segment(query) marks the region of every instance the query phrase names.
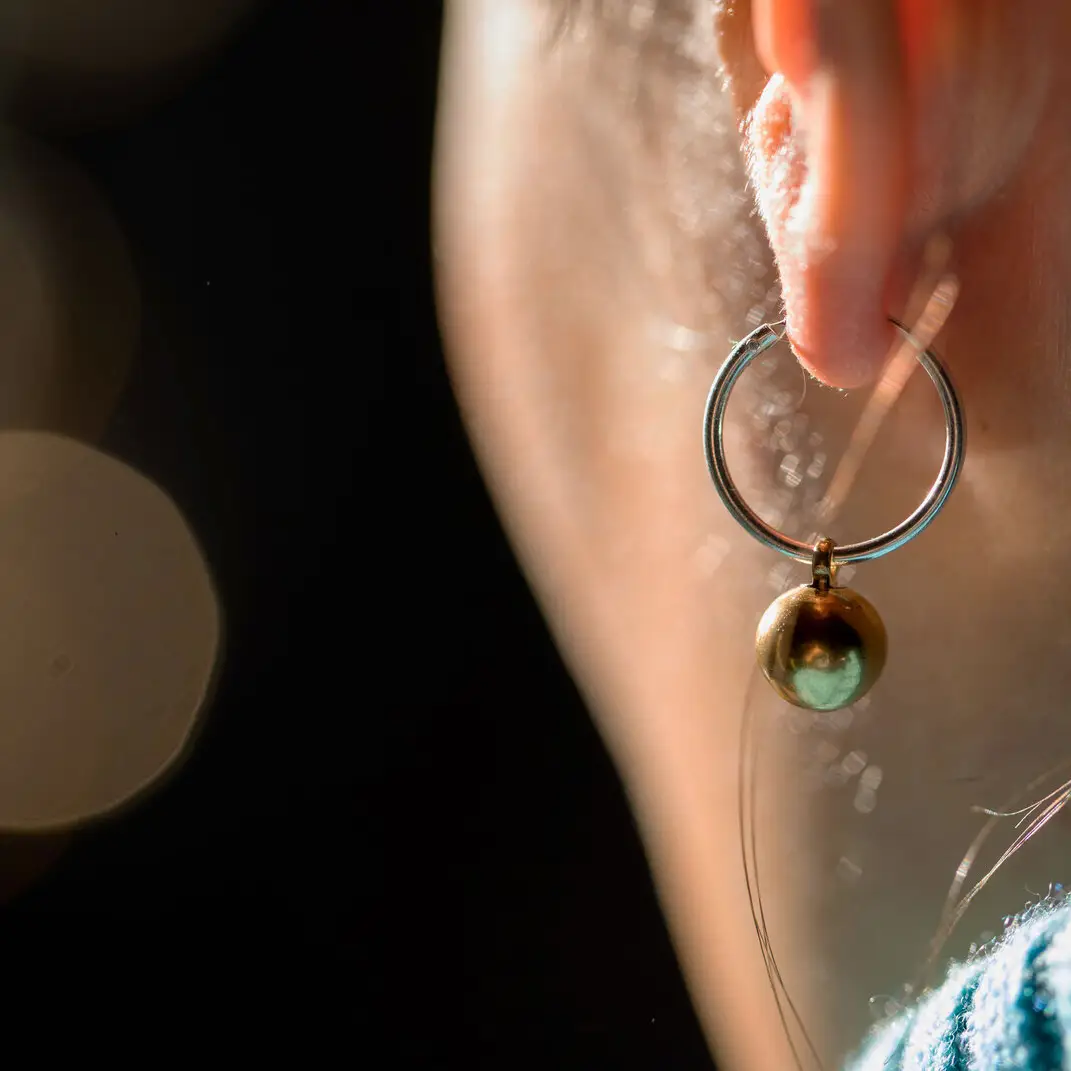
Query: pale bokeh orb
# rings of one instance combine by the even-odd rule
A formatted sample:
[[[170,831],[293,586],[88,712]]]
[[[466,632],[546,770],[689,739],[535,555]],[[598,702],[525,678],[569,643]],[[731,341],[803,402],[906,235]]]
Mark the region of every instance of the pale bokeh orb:
[[[127,245],[109,208],[75,166],[58,153],[29,138],[0,130],[0,431],[16,428],[51,430],[82,439],[95,439],[102,433],[119,400],[139,338],[139,294]]]
[[[222,44],[255,6],[258,0],[6,0],[0,6],[0,86],[9,103],[8,112],[50,127],[80,128],[125,121],[181,87]]]
[[[112,811],[153,784],[183,755],[210,697],[221,643],[221,612],[201,549],[174,503],[159,488],[120,461],[73,440],[35,432],[8,432],[0,435],[0,831],[41,831],[69,827]]]

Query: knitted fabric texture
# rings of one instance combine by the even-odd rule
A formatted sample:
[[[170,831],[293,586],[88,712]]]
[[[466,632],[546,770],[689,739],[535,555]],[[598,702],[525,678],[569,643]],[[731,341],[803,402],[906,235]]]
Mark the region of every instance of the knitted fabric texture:
[[[1071,1071],[1071,906],[1043,902],[1010,925],[993,947],[967,963],[953,966],[941,987],[923,996],[916,1006],[876,1028],[862,1053],[848,1065],[848,1071],[1042,1071]]]

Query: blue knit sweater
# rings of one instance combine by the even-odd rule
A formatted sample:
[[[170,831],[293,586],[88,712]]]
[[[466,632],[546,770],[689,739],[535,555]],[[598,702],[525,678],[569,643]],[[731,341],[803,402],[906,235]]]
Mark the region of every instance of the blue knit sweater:
[[[863,1052],[849,1066],[849,1071],[908,1071],[1069,1071],[1071,1067],[1071,908],[1065,900],[1057,905],[1045,901],[1016,920],[993,946],[964,965],[953,966],[942,986],[924,996],[915,1007],[876,1028]]]

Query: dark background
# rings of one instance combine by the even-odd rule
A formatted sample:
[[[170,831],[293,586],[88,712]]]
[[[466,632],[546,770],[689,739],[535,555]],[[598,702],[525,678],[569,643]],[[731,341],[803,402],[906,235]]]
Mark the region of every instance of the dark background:
[[[192,84],[141,120],[107,132],[62,140],[112,205],[134,250],[146,296],[143,349],[105,444],[169,490],[186,514],[210,558],[228,618],[228,657],[199,749],[175,777],[137,809],[81,834],[44,878],[0,914],[0,959],[10,977],[48,979],[44,992],[115,1001],[182,993],[196,1011],[182,1032],[196,1034],[206,1008],[249,1009],[260,1024],[245,1043],[266,1048],[287,1027],[344,1038],[336,1057],[361,1066],[416,1068],[704,1068],[710,1064],[683,989],[621,788],[505,543],[465,440],[444,368],[433,305],[428,203],[441,4],[295,0],[267,5]],[[370,1039],[387,1027],[389,1049]]]

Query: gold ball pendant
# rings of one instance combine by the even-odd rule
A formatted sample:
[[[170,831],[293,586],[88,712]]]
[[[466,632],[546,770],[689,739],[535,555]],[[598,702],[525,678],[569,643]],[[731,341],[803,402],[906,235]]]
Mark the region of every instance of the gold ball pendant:
[[[831,587],[817,576],[814,584],[800,586],[780,596],[766,609],[756,632],[756,652],[760,668],[780,696],[796,706],[817,711],[832,711],[849,705],[865,695],[877,680],[885,664],[887,648],[886,629],[871,603],[852,589]]]

